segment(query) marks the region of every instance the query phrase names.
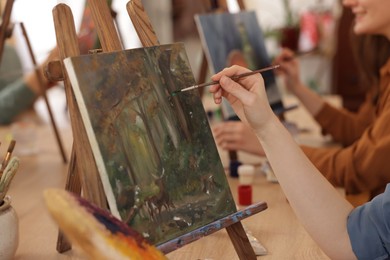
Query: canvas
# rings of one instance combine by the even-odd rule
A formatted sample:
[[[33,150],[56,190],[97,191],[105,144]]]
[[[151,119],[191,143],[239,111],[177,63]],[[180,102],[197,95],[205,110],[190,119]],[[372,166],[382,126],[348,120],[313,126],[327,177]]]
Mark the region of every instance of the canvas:
[[[182,43],[115,52],[94,54],[68,58],[63,61],[69,76],[101,177],[111,211],[114,215],[134,228],[152,243],[158,245],[235,212],[236,208],[198,91],[187,91],[172,97],[171,92],[196,84]]]
[[[234,65],[240,65],[255,70],[269,66],[271,63],[267,51],[265,47],[263,35],[254,11],[244,11],[236,13],[216,13],[196,15],[195,19],[199,33],[211,72],[216,73],[227,67]],[[270,71],[262,74],[265,82],[268,98],[271,106],[275,113],[282,113],[284,110],[280,92],[276,83],[274,72]],[[228,114],[235,113],[229,109]],[[224,103],[225,107],[228,104]]]

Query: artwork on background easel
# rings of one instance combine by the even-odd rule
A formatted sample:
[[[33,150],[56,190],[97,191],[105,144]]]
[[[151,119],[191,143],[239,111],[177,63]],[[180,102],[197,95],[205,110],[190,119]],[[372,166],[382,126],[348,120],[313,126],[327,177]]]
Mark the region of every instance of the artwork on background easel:
[[[139,229],[147,239],[156,243],[163,252],[167,253],[225,227],[240,259],[257,259],[240,221],[267,208],[266,202],[259,202],[237,213],[226,179],[199,96],[193,93],[188,93],[172,97],[171,92],[194,83],[183,45],[177,44],[160,46],[140,1],[128,2],[127,8],[140,39],[145,48],[122,51],[118,37],[109,34],[116,31],[100,27],[98,32],[104,53],[80,56],[78,52],[73,19],[69,8],[62,4],[53,9],[58,45],[61,51],[61,58],[73,57],[65,60],[69,76],[65,80],[73,130],[83,130],[74,132],[73,169],[80,176],[82,191],[89,192],[91,177],[76,169],[84,167],[98,173],[97,179],[101,179],[111,211],[123,220],[127,220],[134,229]],[[94,20],[111,27],[106,2],[90,0]],[[92,153],[93,163],[84,160],[85,155],[80,153],[85,146]],[[103,118],[92,112],[90,105],[106,114]],[[96,79],[95,83],[86,85],[92,78]],[[79,100],[91,94],[90,99]],[[148,225],[157,229],[152,231]],[[69,79],[74,83],[71,88]],[[75,173],[70,170],[69,175]]]
[[[210,69],[213,73],[217,73],[225,68],[234,65],[238,65],[246,67],[252,70],[260,69],[272,65],[265,45],[263,35],[255,11],[243,11],[235,13],[216,13],[196,15],[195,20]],[[277,85],[275,75],[273,71],[262,73],[265,82],[268,99],[274,112],[279,115],[285,111],[281,94]],[[234,111],[229,112],[224,105],[227,116],[231,117],[235,116]]]
[[[211,14],[209,15],[220,13],[229,13],[229,10],[227,0],[208,0],[209,4],[210,10],[207,14]],[[242,164],[239,160],[237,151],[233,150],[228,151],[229,163],[229,168],[230,176],[234,177],[238,177],[238,167]],[[202,57],[200,65],[199,74],[197,80],[198,80],[198,84],[202,84],[206,81],[206,77],[209,70],[209,62],[205,51],[202,52]],[[238,117],[234,113],[227,111],[222,110],[222,116],[224,120],[238,120]],[[245,6],[242,0],[237,1],[240,10],[245,10]],[[201,97],[203,94],[203,88],[199,90]],[[194,20],[196,16],[195,14]]]
[[[205,0],[208,2],[207,5],[208,6],[210,11],[208,12],[209,14],[216,13],[222,13],[229,12],[229,8],[228,5],[227,0]],[[197,78],[198,84],[201,84],[205,82],[209,68],[208,66],[208,62],[205,51],[203,53],[200,65],[199,73]],[[245,10],[245,5],[243,0],[237,0],[237,3],[240,10]],[[199,89],[201,95],[203,94],[201,89],[200,91]]]
[[[22,32],[25,39],[32,62],[34,66],[34,71],[36,75],[38,81],[41,88],[41,94],[43,98],[47,108],[50,120],[56,139],[64,163],[68,162],[67,156],[57,127],[51,107],[46,94],[46,88],[42,74],[39,70],[30,42],[27,32],[23,23],[19,23],[21,27]],[[4,49],[6,39],[12,36],[14,25],[10,21],[11,14],[14,2],[14,0],[7,0],[5,6],[4,11],[2,14],[2,22],[0,28],[0,60],[1,62]]]

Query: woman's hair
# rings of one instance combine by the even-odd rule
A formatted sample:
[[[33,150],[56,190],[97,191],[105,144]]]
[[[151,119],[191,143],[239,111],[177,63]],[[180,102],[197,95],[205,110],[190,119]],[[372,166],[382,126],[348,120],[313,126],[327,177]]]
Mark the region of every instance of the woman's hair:
[[[352,43],[357,61],[358,67],[364,83],[368,87],[378,86],[379,82],[380,74],[380,69],[387,61],[390,57],[390,41],[386,37],[379,35],[362,35],[356,36],[356,35],[352,37]]]

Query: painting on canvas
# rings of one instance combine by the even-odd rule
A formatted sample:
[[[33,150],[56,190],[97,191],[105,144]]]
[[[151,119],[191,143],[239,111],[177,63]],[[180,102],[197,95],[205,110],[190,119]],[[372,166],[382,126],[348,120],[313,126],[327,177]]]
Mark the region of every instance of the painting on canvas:
[[[195,84],[183,44],[173,44],[115,52],[87,55],[69,58],[64,61],[83,119],[112,213],[138,231],[153,244],[160,244],[196,229],[236,211],[234,202],[198,91],[186,91],[172,97],[172,92]]]
[[[199,33],[211,72],[216,73],[227,67],[234,65],[238,65],[246,67],[252,70],[260,69],[269,66],[271,63],[264,42],[264,38],[255,13],[254,11],[244,11],[236,13],[215,13],[196,15],[195,19]],[[280,93],[276,81],[275,76],[273,71],[262,73],[265,82],[268,98],[273,109],[277,113],[283,111],[283,106]]]

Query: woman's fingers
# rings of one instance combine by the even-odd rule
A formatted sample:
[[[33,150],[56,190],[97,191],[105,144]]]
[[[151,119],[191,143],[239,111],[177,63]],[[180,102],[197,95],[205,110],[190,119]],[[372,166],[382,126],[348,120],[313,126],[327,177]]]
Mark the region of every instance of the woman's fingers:
[[[231,94],[240,100],[242,100],[244,97],[246,91],[243,86],[234,81],[230,78],[226,76],[222,76],[220,80],[220,84],[223,89],[228,93]]]
[[[235,92],[233,88],[243,88],[241,85],[230,79],[230,77],[231,77],[238,74],[247,72],[251,70],[249,70],[245,68],[237,66],[231,66],[233,67],[226,68],[220,72],[216,74],[211,77],[212,80],[215,81],[219,82],[219,84],[212,85],[209,89],[209,92],[213,94],[214,102],[219,105],[222,101],[222,97],[227,95],[225,94],[229,93],[234,95],[232,96],[236,96],[233,93],[237,93],[237,89]],[[228,92],[224,94],[224,88],[220,85],[222,84],[229,84],[229,91],[225,91]],[[223,77],[227,79],[222,83],[221,81]],[[231,93],[232,89],[234,91]]]
[[[219,81],[223,75],[224,76],[231,77],[235,75],[243,73],[250,72],[250,70],[246,68],[235,65],[232,66],[227,68],[226,68],[218,73],[212,76],[211,79],[214,81]]]

